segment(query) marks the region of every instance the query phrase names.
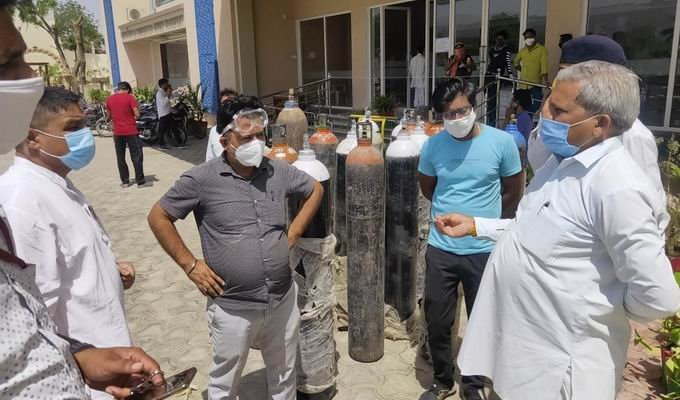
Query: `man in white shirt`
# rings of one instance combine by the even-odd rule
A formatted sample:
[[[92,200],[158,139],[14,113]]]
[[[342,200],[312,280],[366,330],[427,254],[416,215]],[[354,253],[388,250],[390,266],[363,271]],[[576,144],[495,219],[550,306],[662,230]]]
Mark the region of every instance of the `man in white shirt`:
[[[221,132],[218,132],[218,124],[214,125],[209,132],[208,142],[206,150],[206,156],[205,160],[206,162],[219,156],[223,153],[224,149],[220,141],[221,136],[222,138]],[[220,96],[220,104],[224,103],[227,100],[239,94],[234,89],[226,88],[221,91]]]
[[[624,147],[649,178],[659,199],[665,204],[666,198],[661,179],[658,163],[658,149],[654,134],[637,118],[631,128],[622,134],[620,138],[623,142]],[[560,68],[565,68],[571,65],[587,61],[598,60],[625,66],[627,62],[624,50],[617,42],[605,36],[599,35],[587,35],[570,40],[563,45],[560,62]],[[532,170],[537,171],[547,161],[551,154],[544,146],[540,136],[535,130],[529,137],[528,157]],[[661,223],[663,231],[670,221],[669,214],[665,213]]]
[[[575,64],[559,72],[551,95],[542,112],[538,127],[551,156],[529,185],[514,220],[487,219],[453,214],[436,218],[437,229],[453,237],[471,236],[498,241],[487,266],[458,359],[462,375],[485,375],[493,381],[494,389],[503,400],[528,399],[613,400],[619,388],[630,338],[629,318],[644,321],[674,315],[680,306],[680,292],[664,249],[663,233],[659,226],[665,206],[656,195],[644,173],[624,148],[619,137],[632,126],[639,109],[639,78],[623,66],[597,61]]]
[[[100,347],[131,346],[131,341],[124,310],[123,289],[130,286],[134,280],[134,268],[128,263],[118,264],[110,246],[110,240],[96,214],[83,195],[66,176],[71,170],[85,167],[94,158],[94,139],[90,130],[85,127],[84,115],[79,105],[80,96],[61,88],[46,87],[33,115],[27,138],[17,146],[14,165],[0,177],[0,200],[12,229],[17,255],[28,264],[35,266],[35,279],[49,313],[56,324],[58,334]],[[95,398],[109,397],[102,392],[93,393]]]
[[[409,76],[411,80],[410,87],[414,89],[414,100],[413,107],[416,108],[427,106],[426,97],[426,66],[425,59],[423,55],[423,46],[419,45],[416,49],[417,53],[410,61],[409,68]]]
[[[173,124],[175,123],[172,114],[172,108],[170,102],[170,98],[173,89],[166,78],[161,78],[158,82],[158,87],[156,91],[156,107],[159,120],[157,130],[158,128],[158,140],[159,148],[166,151],[168,148],[165,142],[166,135],[172,133]],[[179,144],[177,148],[185,148],[186,144]]]

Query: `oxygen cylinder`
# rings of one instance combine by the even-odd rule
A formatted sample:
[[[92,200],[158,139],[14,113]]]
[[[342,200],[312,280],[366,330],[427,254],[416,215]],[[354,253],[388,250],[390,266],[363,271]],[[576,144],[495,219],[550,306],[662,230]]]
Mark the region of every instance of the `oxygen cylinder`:
[[[349,354],[352,359],[362,362],[374,362],[382,358],[384,351],[384,236],[385,179],[384,161],[381,153],[372,144],[372,127],[369,121],[358,124],[358,145],[348,154],[346,166],[347,226],[347,252],[348,334],[348,342]]]
[[[396,141],[392,142],[387,149],[385,160],[387,173],[386,178],[385,273],[385,303],[395,307],[402,321],[407,319],[415,311],[416,293],[416,274],[419,238],[418,212],[419,200],[418,167],[420,148],[411,140],[407,130],[403,129]]]
[[[324,187],[324,193],[322,202],[310,225],[302,235],[302,237],[323,239],[330,235],[332,217],[331,210],[330,175],[328,170],[324,164],[317,160],[315,152],[310,148],[307,135],[305,135],[303,148],[300,152],[298,159],[292,165],[300,170],[305,172],[318,181]],[[300,203],[302,199],[291,199],[293,203],[290,207],[292,215],[296,215],[299,210]]]
[[[416,109],[404,109],[402,118],[399,124],[392,130],[391,137],[391,142],[396,140],[398,136],[402,129],[406,127],[409,134],[415,129],[416,125],[415,126],[416,120]]]
[[[426,135],[429,137],[433,136],[444,130],[444,126],[442,121],[436,121],[430,120],[427,124],[426,122],[425,131]]]
[[[315,133],[309,139],[309,146],[316,154],[318,160],[325,165],[331,177],[329,184],[328,192],[330,197],[331,213],[334,205],[333,203],[335,190],[335,179],[337,159],[336,150],[339,142],[337,138],[333,133],[330,127],[327,123],[327,116],[323,114],[319,114]]]
[[[359,122],[370,122],[372,127],[372,142],[373,146],[377,148],[378,150],[382,152],[383,139],[381,135],[379,126],[371,119],[372,111],[367,107],[363,118],[361,118]]]
[[[338,146],[336,152],[337,157],[336,176],[336,191],[334,213],[334,220],[335,234],[338,241],[337,251],[336,252],[338,256],[346,256],[347,229],[346,212],[347,211],[346,200],[346,160],[348,155],[357,145],[356,121],[352,121],[352,126],[346,137]]]
[[[284,109],[279,114],[276,123],[286,125],[287,131],[286,141],[290,147],[299,152],[303,147],[303,137],[307,132],[308,126],[307,119],[304,113],[300,108],[295,98],[293,89],[289,89],[288,101],[285,102]]]
[[[272,149],[266,154],[267,158],[284,161],[291,164],[298,160],[298,153],[286,143],[286,126],[282,124],[270,124],[268,127],[272,144]]]
[[[422,150],[423,145],[429,138],[426,133],[425,128],[425,123],[421,119],[419,115],[416,120],[416,126],[410,136],[410,140],[417,145],[419,151]]]

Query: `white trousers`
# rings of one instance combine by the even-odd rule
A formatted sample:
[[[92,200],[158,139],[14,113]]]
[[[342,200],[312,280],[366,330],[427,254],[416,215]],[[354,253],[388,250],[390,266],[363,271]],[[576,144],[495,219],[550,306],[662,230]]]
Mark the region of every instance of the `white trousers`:
[[[297,302],[297,287],[294,282],[288,292],[278,304],[270,304],[266,310],[226,310],[216,305],[212,299],[208,299],[207,312],[210,334],[214,352],[212,369],[209,374],[208,395],[209,400],[234,400],[238,398],[240,379],[247,360],[251,343],[257,336],[266,369],[269,400],[296,400],[296,371],[295,367],[299,337],[300,314]]]
[[[414,89],[414,100],[413,107],[417,108],[420,107],[424,107],[427,105],[426,102],[426,89],[425,87],[419,88],[421,87],[417,87],[415,88]]]

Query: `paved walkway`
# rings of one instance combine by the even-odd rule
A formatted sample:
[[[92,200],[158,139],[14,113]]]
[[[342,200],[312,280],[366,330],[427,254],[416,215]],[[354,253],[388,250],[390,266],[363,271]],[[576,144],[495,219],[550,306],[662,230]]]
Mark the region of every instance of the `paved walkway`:
[[[203,159],[206,141],[190,139],[189,148],[162,152],[148,148],[144,149],[146,176],[156,184],[151,188],[119,188],[112,139],[97,138],[97,156],[92,165],[83,170],[72,173],[71,177],[77,186],[84,192],[104,223],[112,239],[115,251],[119,259],[133,262],[137,269],[137,282],[126,294],[127,317],[135,344],[143,348],[159,361],[165,371],[170,374],[195,365],[199,372],[194,382],[196,389],[190,399],[204,398],[211,356],[205,311],[205,299],[183,273],[158,245],[146,222],[146,216],[151,207],[165,192],[179,175]],[[377,363],[365,364],[355,362],[347,356],[347,333],[336,332],[338,355],[338,400],[415,400],[431,382],[431,369],[406,342],[386,341],[384,358]],[[258,351],[252,351],[243,376],[241,400],[266,400],[266,381],[262,359]],[[626,391],[619,399],[656,399],[645,377],[626,383]],[[194,221],[192,217],[177,223],[179,231],[194,254],[201,255],[199,239]],[[658,360],[649,362],[642,353],[634,351],[638,367],[642,361],[644,370],[652,370],[652,384],[658,385],[658,374],[654,375],[655,362],[658,370]],[[0,170],[4,171],[13,157],[3,155],[0,159]]]

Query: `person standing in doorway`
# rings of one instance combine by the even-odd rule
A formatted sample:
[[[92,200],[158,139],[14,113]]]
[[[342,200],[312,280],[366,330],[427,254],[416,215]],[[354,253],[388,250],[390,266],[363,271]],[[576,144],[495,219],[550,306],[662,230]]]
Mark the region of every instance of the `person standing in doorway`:
[[[113,131],[118,170],[122,188],[126,188],[131,186],[129,178],[129,169],[125,159],[127,147],[129,150],[135,172],[135,181],[140,188],[145,187],[152,186],[151,182],[146,183],[143,168],[143,156],[142,143],[136,125],[136,121],[140,116],[137,102],[132,94],[132,88],[128,82],[123,81],[118,84],[117,91],[107,99],[106,104],[107,113],[113,122]]]
[[[486,82],[493,82],[487,90],[487,98],[495,98],[487,117],[487,121],[490,126],[496,126],[496,111],[501,103],[500,91],[497,90],[499,84],[503,87],[502,82],[496,82],[496,75],[499,74],[504,77],[511,76],[513,72],[512,63],[512,51],[510,47],[507,43],[508,35],[507,31],[500,31],[496,34],[495,45],[489,50],[488,65],[486,77]]]
[[[436,216],[457,210],[468,210],[498,218],[502,215],[513,215],[522,193],[522,170],[519,153],[512,136],[495,128],[476,122],[474,86],[457,77],[438,86],[433,95],[433,103],[435,110],[443,115],[445,130],[430,138],[423,147],[420,158],[419,171],[419,181],[423,195],[432,201],[432,214]],[[421,396],[421,400],[442,400],[454,393],[454,367],[451,342],[451,332],[454,324],[458,285],[463,284],[468,317],[472,311],[477,292],[487,260],[494,246],[492,242],[477,242],[473,239],[454,239],[443,235],[435,229],[431,229],[428,241],[424,295],[424,305],[429,344],[434,372],[434,385]],[[481,400],[480,393],[485,383],[478,377],[464,376],[462,380],[465,400]]]
[[[523,34],[525,46],[520,50],[513,61],[513,65],[521,74],[520,76],[522,80],[547,86],[548,82],[548,52],[546,48],[536,40],[536,32],[533,28],[529,28]],[[543,99],[543,92],[542,87],[525,84],[520,84],[517,88],[524,89],[530,89],[532,97],[532,106],[530,111],[533,115],[538,109]]]
[[[409,70],[410,86],[414,91],[414,98],[413,107],[418,108],[427,106],[426,99],[426,89],[427,85],[426,80],[426,67],[425,58],[423,54],[423,46],[419,45],[416,49],[416,55],[411,60],[409,64]]]
[[[454,54],[449,57],[446,71],[446,75],[451,78],[458,77],[463,77],[470,76],[476,69],[476,65],[472,57],[467,52],[463,42],[456,42],[454,50]]]

